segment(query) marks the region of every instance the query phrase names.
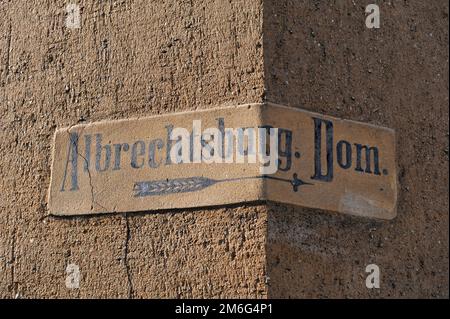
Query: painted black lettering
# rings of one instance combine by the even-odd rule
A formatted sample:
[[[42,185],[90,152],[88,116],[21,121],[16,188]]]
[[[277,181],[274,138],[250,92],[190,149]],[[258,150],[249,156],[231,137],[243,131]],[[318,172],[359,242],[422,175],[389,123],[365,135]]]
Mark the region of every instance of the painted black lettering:
[[[288,171],[291,169],[292,161],[292,131],[290,130],[279,128],[278,131],[278,140],[279,148],[278,152],[280,160],[279,161],[279,167],[278,169],[282,171]],[[282,143],[283,141],[284,139],[284,143]],[[284,145],[283,149],[282,145]],[[283,157],[284,161],[282,159]]]
[[[220,132],[222,136],[222,144],[220,148],[222,153],[222,158],[225,159],[225,125],[224,118],[219,118],[215,119],[218,121],[218,129]]]
[[[172,142],[171,138],[173,127],[173,125],[166,125],[167,134],[167,138],[166,157],[166,161],[165,165],[169,165],[172,164],[171,158],[170,156],[173,140]]]
[[[148,165],[152,168],[157,168],[160,166],[161,162],[162,161],[157,162],[156,159],[156,147],[159,151],[160,150],[163,148],[164,144],[162,140],[160,139],[154,139],[156,140],[152,140],[149,144],[149,156]]]
[[[97,171],[99,172],[103,172],[109,169],[111,160],[111,145],[108,144],[104,146],[102,146],[102,135],[100,134],[96,134],[96,161],[95,166]],[[105,156],[104,163],[103,167],[101,167],[102,152],[104,148],[105,152]]]
[[[92,136],[90,135],[86,135],[85,138],[85,151],[84,172],[88,172],[90,168],[91,150],[91,144]]]
[[[128,151],[129,149],[129,144],[125,143],[123,144],[114,144],[114,161],[113,170],[120,170],[121,168],[121,154],[122,150],[124,151]]]
[[[131,152],[131,166],[136,169],[142,168],[144,165],[144,159],[141,159],[138,164],[139,157],[145,154],[145,143],[142,141],[137,141],[133,144]]]
[[[370,147],[366,145],[362,145],[355,142],[357,156],[356,157],[356,166],[355,170],[360,172],[371,173],[372,173],[371,167],[372,165],[371,158],[371,154],[373,154],[374,172],[372,172],[376,175],[381,175],[379,168],[379,152],[377,147]],[[362,150],[365,150],[365,168],[363,171],[362,164]]]

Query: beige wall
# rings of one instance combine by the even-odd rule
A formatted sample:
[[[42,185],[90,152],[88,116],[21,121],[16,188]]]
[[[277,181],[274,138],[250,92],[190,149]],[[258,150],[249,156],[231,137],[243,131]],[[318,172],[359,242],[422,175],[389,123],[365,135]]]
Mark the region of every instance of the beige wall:
[[[382,27],[379,31],[364,28],[364,5],[345,0],[332,2],[248,0],[164,1],[78,1],[82,6],[82,29],[69,31],[64,25],[64,1],[1,1],[0,6],[0,159],[0,297],[135,297],[355,297],[359,296],[448,297],[448,50],[448,3],[441,0],[382,3]],[[48,217],[46,197],[50,174],[51,140],[56,127],[65,127],[83,120],[89,122],[255,102],[265,100],[386,126],[397,129],[400,191],[398,217],[393,221],[381,222],[304,209],[264,203],[221,208],[70,218]],[[365,264],[378,263],[382,272],[382,290],[370,291],[365,288]],[[65,287],[66,267],[70,263],[78,264],[81,272],[80,289],[70,290]]]
[[[82,118],[89,122],[104,119],[116,119],[229,104],[240,104],[259,100],[263,92],[262,27],[262,7],[260,1],[82,1],[82,30],[65,29],[64,9],[67,1],[13,1],[0,3],[0,71],[1,159],[0,268],[0,297],[149,297],[262,297],[267,295],[264,277],[266,212],[261,206],[225,208],[220,209],[121,215],[83,218],[56,218],[48,216],[45,200],[49,182],[51,142],[55,128],[75,124]],[[70,290],[65,287],[66,267],[70,262],[80,266],[81,277],[80,290]]]

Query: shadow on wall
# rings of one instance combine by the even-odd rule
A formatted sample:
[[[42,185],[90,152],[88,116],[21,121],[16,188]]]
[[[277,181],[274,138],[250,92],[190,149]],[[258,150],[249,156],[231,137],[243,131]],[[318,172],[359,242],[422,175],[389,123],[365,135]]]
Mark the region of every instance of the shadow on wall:
[[[272,204],[268,216],[267,273],[270,278],[269,297],[297,298],[308,297],[448,297],[448,107],[448,2],[380,2],[381,26],[378,30],[365,27],[365,6],[374,1],[312,1],[266,0],[264,14],[264,51],[266,99],[271,102],[297,107],[343,118],[367,122],[392,128],[397,132],[397,157],[399,172],[398,216],[393,221],[378,221]],[[374,263],[380,267],[380,289],[366,289],[366,266]]]

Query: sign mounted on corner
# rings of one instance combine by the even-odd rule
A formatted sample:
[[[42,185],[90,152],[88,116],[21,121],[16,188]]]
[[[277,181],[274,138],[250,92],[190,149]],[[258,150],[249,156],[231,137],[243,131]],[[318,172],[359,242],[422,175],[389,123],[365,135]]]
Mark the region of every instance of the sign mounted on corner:
[[[390,219],[396,216],[397,185],[395,151],[395,134],[393,130],[368,124],[334,118],[298,109],[268,103],[246,105],[125,120],[99,122],[57,130],[54,139],[52,173],[48,199],[50,213],[56,215],[78,215],[213,206],[266,200],[374,218]]]

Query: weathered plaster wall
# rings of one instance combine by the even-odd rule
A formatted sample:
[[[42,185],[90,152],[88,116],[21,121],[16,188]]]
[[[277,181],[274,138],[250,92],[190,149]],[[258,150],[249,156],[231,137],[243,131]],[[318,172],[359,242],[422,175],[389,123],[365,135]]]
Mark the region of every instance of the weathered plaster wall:
[[[323,1],[265,0],[264,5],[264,53],[267,100],[345,118],[389,127],[396,129],[399,179],[398,217],[391,221],[380,222],[305,209],[272,205],[268,217],[267,270],[270,281],[269,297],[448,297],[448,109],[448,2],[439,0],[428,1]],[[366,29],[364,7],[370,3],[378,3],[381,11],[381,29]],[[365,266],[374,262],[381,270],[381,289],[368,290],[365,285]]]
[[[365,29],[364,1],[301,1],[275,0],[137,1],[78,1],[82,7],[82,29],[69,31],[64,25],[65,1],[0,1],[0,297],[291,297],[448,297],[448,3],[444,1],[378,1],[382,11],[382,29],[372,30]],[[70,218],[48,217],[46,198],[50,175],[51,140],[55,128],[84,122],[140,116],[224,105],[258,102],[264,100],[390,127],[397,130],[400,189],[398,215],[393,221],[381,222],[280,205],[246,205],[223,208]],[[382,274],[382,289],[369,291],[365,286],[365,266],[370,263],[379,264]],[[81,271],[80,289],[70,290],[65,287],[66,265],[76,263]]]
[[[267,295],[265,280],[265,230],[266,214],[263,208],[258,206],[129,215],[111,215],[103,217],[49,218],[46,208],[46,196],[50,175],[51,142],[55,127],[65,127],[81,122],[124,118],[258,101],[263,93],[262,24],[262,3],[256,0],[221,1],[134,1],[73,1],[82,7],[82,29],[70,30],[65,27],[65,6],[70,1],[0,1],[0,162],[0,297],[256,297]],[[80,289],[70,290],[65,287],[66,267],[70,263],[78,264],[81,274]]]

